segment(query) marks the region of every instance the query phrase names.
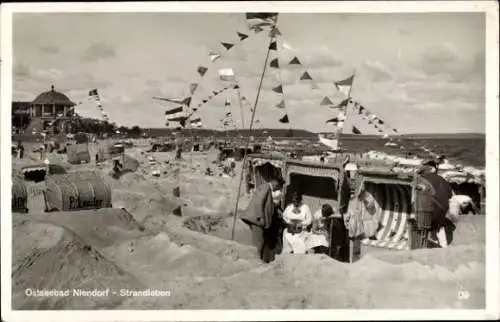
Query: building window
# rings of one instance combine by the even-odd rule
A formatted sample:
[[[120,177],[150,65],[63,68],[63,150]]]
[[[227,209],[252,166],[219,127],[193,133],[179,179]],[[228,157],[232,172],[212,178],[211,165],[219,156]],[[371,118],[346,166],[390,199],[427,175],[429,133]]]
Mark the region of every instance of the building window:
[[[43,116],[52,116],[52,111],[53,113],[52,107],[53,109],[52,105],[44,105],[43,108]]]
[[[63,115],[64,113],[64,106],[62,105],[56,105],[56,116]]]

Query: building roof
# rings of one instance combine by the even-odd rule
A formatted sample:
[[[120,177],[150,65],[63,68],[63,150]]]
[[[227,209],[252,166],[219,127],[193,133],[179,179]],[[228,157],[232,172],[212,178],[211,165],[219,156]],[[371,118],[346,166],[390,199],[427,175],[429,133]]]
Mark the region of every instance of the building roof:
[[[51,90],[40,94],[33,100],[32,104],[53,104],[69,106],[75,106],[76,104],[71,101],[65,94],[58,92],[54,90],[54,86],[52,84],[51,89]]]

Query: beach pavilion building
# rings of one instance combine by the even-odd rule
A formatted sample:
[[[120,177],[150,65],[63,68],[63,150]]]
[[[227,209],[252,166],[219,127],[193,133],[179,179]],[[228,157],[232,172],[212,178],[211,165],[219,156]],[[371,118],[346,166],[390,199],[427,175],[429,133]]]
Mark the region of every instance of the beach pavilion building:
[[[31,102],[13,102],[12,111],[13,125],[19,123],[13,121],[20,117],[22,106],[22,113],[25,117],[29,117],[29,124],[25,130],[30,132],[35,131],[40,131],[51,130],[58,133],[65,132],[70,119],[75,115],[74,110],[75,103],[73,102],[64,94],[55,90],[54,85],[52,85],[50,90],[40,94]],[[51,127],[50,124],[57,119],[54,127]],[[21,124],[25,124],[27,122],[21,122]]]

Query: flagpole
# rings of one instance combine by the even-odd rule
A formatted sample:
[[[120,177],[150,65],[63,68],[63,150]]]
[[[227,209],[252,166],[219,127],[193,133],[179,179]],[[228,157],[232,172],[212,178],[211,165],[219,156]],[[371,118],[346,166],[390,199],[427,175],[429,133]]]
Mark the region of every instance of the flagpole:
[[[250,122],[248,134],[245,147],[245,151],[243,159],[242,166],[240,173],[240,177],[235,208],[233,216],[233,222],[231,236],[231,240],[234,240],[235,231],[238,208],[241,191],[245,169],[246,162],[247,158],[247,153],[250,143],[250,139],[252,131],[259,99],[262,87],[263,81],[267,67],[271,49],[271,45],[273,41],[274,37],[270,37],[270,41],[268,46],[268,50],[266,56],[262,73],[260,79],[259,85],[255,100]]]

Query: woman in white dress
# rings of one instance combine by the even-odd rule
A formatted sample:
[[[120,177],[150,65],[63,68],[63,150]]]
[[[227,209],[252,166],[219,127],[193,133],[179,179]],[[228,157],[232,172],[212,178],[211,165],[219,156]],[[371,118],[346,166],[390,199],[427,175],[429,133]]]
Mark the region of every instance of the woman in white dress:
[[[311,233],[307,239],[307,246],[308,252],[313,253],[319,253],[328,254],[329,246],[329,222],[332,215],[337,212],[328,204],[325,204],[313,214],[312,219],[312,226]]]
[[[308,206],[302,202],[302,196],[295,191],[292,196],[292,203],[286,207],[283,213],[283,218],[286,228],[283,234],[283,253],[305,254],[307,249],[306,242],[308,234],[308,229],[312,222],[312,215]]]

